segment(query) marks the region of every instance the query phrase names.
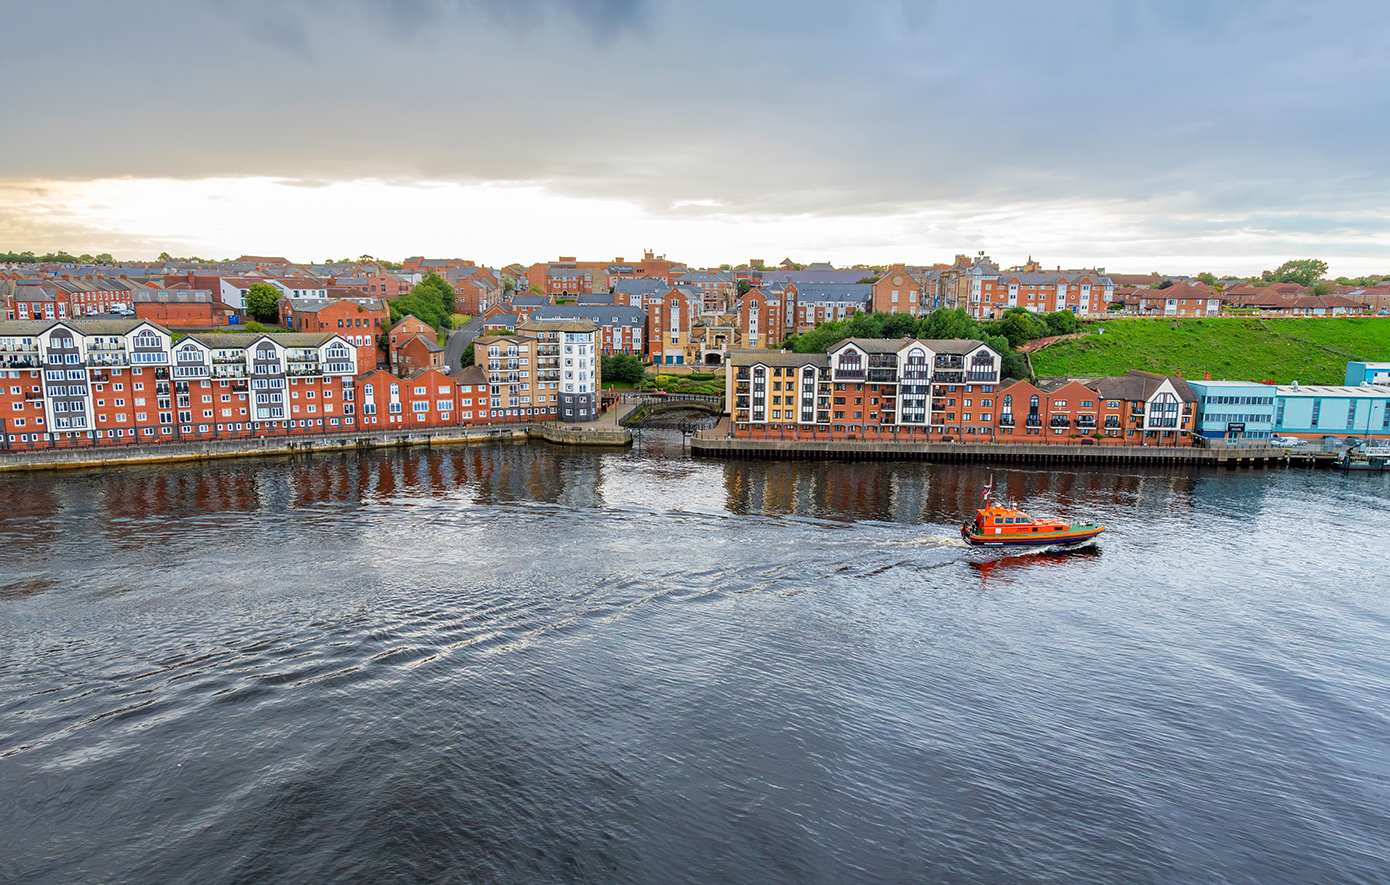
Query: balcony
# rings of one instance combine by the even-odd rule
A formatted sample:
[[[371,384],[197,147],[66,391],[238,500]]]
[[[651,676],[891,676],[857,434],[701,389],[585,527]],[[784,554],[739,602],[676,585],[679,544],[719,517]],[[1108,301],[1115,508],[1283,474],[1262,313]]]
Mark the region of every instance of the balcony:
[[[99,354],[89,353],[84,363],[89,367],[114,366],[124,366],[128,364],[128,359],[124,353],[108,353]]]
[[[1015,426],[1015,420],[1013,414],[1002,414],[999,418],[999,425],[1005,427],[1011,427]]]
[[[1108,429],[1118,429],[1122,427],[1120,419],[1116,416],[1107,416],[1104,423],[1104,427]]]
[[[1034,428],[1040,428],[1042,424],[1040,416],[1036,415],[1029,415],[1025,421],[1025,427]]]
[[[24,399],[27,401],[41,401],[43,398],[43,393],[30,390],[24,392]]]
[[[19,357],[19,358],[6,359],[0,358],[0,367],[8,369],[37,369],[41,367],[41,363],[36,357],[32,358]]]
[[[932,380],[934,383],[957,384],[963,384],[965,379],[965,373],[962,371],[938,371],[933,374]]]
[[[1095,429],[1097,425],[1095,416],[1087,415],[1081,415],[1076,420],[1076,427],[1084,429]]]
[[[1049,421],[1049,426],[1055,428],[1066,428],[1071,426],[1072,422],[1068,416],[1058,415],[1053,415]]]
[[[161,380],[168,381],[170,376],[169,370],[166,366],[165,368],[156,368],[154,371],[154,376],[156,380]]]
[[[890,369],[870,368],[868,372],[867,380],[871,383],[896,383],[897,379],[897,373],[895,369]]]
[[[837,369],[834,374],[834,379],[838,381],[845,380],[863,380],[866,375],[865,370],[861,369]]]
[[[966,374],[966,381],[969,383],[985,383],[990,384],[999,382],[998,374],[994,372],[975,372],[973,371]]]
[[[213,364],[232,364],[245,365],[245,360],[244,356],[218,356],[214,355],[212,359]]]
[[[90,381],[94,383],[105,383],[110,381],[110,376],[109,372],[93,372],[90,376]]]

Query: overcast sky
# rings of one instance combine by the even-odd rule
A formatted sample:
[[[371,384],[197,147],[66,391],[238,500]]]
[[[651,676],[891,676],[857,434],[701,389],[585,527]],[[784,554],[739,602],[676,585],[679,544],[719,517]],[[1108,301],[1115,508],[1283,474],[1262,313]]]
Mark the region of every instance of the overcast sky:
[[[1335,273],[1390,272],[1390,150],[1390,5],[1376,2],[1223,0],[771,0],[48,0],[8,9],[0,78],[12,99],[0,133],[0,249],[224,255],[269,251],[303,261],[362,254],[463,256],[494,264],[578,254],[596,258],[635,255],[644,247],[698,264],[769,259],[928,263],[983,249],[998,259],[1126,270],[1252,272],[1294,257],[1324,257]]]

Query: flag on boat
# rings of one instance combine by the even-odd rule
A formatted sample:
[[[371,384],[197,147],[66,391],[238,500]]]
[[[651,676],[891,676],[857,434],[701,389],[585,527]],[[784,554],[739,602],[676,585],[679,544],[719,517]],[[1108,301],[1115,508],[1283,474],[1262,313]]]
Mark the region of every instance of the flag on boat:
[[[987,502],[990,500],[992,491],[991,486],[987,485],[983,488],[981,498],[982,496],[982,502]]]

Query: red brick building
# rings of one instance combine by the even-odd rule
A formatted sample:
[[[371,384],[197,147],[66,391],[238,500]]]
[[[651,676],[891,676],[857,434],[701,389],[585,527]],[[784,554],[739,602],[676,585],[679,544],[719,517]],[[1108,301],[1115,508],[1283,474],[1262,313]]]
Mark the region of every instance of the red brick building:
[[[394,349],[392,369],[404,377],[412,376],[425,369],[443,367],[444,349],[436,343],[431,329],[431,334],[412,336]]]
[[[376,367],[380,359],[379,336],[384,332],[389,319],[389,312],[384,301],[305,298],[285,298],[280,301],[281,324],[298,332],[340,334],[356,348],[358,366],[365,370]]]

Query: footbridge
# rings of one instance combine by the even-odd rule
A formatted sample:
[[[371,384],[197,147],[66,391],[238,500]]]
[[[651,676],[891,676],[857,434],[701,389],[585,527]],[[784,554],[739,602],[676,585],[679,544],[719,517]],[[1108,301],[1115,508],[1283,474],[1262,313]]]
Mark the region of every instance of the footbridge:
[[[637,407],[621,420],[622,425],[628,427],[658,426],[670,423],[673,427],[690,422],[680,420],[680,415],[696,412],[718,419],[723,413],[723,397],[688,394],[644,394],[625,397],[625,402],[634,403]]]

